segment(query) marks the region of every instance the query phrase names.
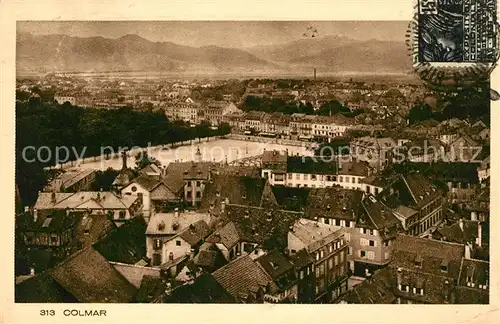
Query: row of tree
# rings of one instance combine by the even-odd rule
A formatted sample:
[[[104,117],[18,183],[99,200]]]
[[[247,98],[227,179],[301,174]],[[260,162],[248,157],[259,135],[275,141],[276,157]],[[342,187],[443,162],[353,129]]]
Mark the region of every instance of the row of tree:
[[[410,111],[408,116],[410,124],[417,123],[421,121],[432,119],[439,121],[453,118],[477,120],[478,119],[489,120],[490,114],[490,99],[489,82],[478,82],[475,86],[453,91],[441,91],[436,94],[436,105],[434,108],[423,102],[417,102]]]
[[[250,95],[246,97],[242,107],[244,111],[262,111],[268,113],[279,112],[285,114],[290,114],[299,113],[311,115],[317,115],[324,116],[340,114],[344,115],[346,117],[353,117],[361,113],[363,111],[352,111],[347,107],[343,105],[338,101],[333,100],[323,103],[316,111],[310,102],[305,103],[290,100],[290,102],[280,98],[259,97]]]
[[[24,205],[34,203],[38,190],[42,189],[47,180],[47,176],[43,171],[44,167],[55,165],[58,157],[55,152],[59,152],[59,160],[66,157],[66,148],[69,152],[68,160],[75,160],[80,157],[99,156],[103,147],[111,147],[116,152],[121,148],[143,147],[174,143],[194,139],[227,134],[230,130],[229,126],[225,124],[216,129],[212,129],[209,124],[205,123],[192,127],[187,123],[175,121],[171,123],[162,112],[137,111],[129,108],[112,110],[94,109],[84,109],[72,106],[68,103],[61,105],[42,101],[38,98],[33,98],[28,101],[16,103],[16,180]]]

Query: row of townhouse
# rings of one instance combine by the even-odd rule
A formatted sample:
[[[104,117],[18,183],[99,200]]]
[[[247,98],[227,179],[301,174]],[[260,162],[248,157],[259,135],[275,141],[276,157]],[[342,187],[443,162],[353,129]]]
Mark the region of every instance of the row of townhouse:
[[[182,120],[194,124],[198,124],[204,121],[208,122],[213,126],[217,126],[224,122],[224,116],[231,114],[241,114],[242,112],[234,103],[225,101],[210,101],[203,103],[194,102],[189,98],[182,102],[178,102],[168,103],[165,109],[165,114],[170,118],[176,120]]]
[[[248,134],[264,134],[295,139],[309,140],[313,138],[320,140],[326,141],[339,136],[343,136],[348,129],[353,126],[354,122],[352,119],[344,117],[340,115],[330,116],[320,116],[300,114],[287,115],[282,113],[270,113],[251,111],[244,114],[230,114],[225,117],[226,122],[233,127],[233,131]]]

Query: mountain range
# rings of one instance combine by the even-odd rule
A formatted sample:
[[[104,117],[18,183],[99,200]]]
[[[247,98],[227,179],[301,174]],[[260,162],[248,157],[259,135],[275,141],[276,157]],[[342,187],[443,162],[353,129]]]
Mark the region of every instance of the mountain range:
[[[100,37],[73,37],[65,35],[34,35],[26,33],[19,33],[17,39],[17,72],[30,71],[71,72],[144,71],[210,73],[309,73],[315,66],[320,73],[347,72],[358,72],[375,73],[380,72],[403,73],[411,70],[411,59],[407,54],[404,42],[382,41],[378,40],[360,41],[341,36],[330,36],[313,39],[303,39],[283,44],[259,46],[238,49],[215,46],[192,47],[168,42],[153,42],[136,35],[126,35],[116,39]]]

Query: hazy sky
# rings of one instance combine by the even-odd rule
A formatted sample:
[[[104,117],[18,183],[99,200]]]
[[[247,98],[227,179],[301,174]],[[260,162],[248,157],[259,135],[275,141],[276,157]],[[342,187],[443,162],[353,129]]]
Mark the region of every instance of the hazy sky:
[[[215,45],[229,47],[245,47],[283,43],[304,38],[304,34],[309,26],[314,27],[319,32],[319,37],[331,35],[341,35],[358,40],[366,40],[370,39],[404,41],[408,22],[399,21],[338,21],[334,22],[318,21],[314,22],[298,21],[289,22],[283,21],[172,21],[165,22],[125,21],[103,21],[99,22],[91,21],[46,21],[32,22],[18,22],[18,32],[27,32],[40,35],[45,34],[63,34],[82,37],[99,36],[110,38],[117,38],[127,34],[136,34],[152,41],[169,41],[179,44],[193,46]]]

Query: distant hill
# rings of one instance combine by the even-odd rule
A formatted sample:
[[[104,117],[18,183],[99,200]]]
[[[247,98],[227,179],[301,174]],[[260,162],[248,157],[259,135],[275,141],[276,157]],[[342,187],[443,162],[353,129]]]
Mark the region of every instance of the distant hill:
[[[127,35],[117,39],[98,37],[83,38],[60,35],[34,36],[30,34],[19,34],[17,41],[17,70],[28,70],[45,69],[49,71],[162,71],[181,72],[186,71],[215,72],[279,70],[279,67],[242,50],[212,46],[207,46],[198,48],[180,45],[169,42],[152,42],[136,35]]]
[[[283,44],[258,46],[246,48],[247,51],[257,56],[271,61],[282,62],[289,62],[299,58],[317,54],[323,51],[330,50],[354,43],[357,41],[341,36],[327,36],[320,38],[307,38]]]
[[[348,44],[332,49],[324,50],[312,55],[293,59],[289,62],[293,65],[305,67],[316,67],[319,69],[334,72],[346,71],[375,72],[409,72],[412,68],[412,61],[411,57],[407,55],[407,49],[404,42],[397,42],[370,40],[371,41],[357,42]]]
[[[246,49],[251,53],[266,60],[283,64],[290,69],[309,69],[315,67],[324,72],[340,72],[344,71],[361,72],[406,72],[411,71],[411,59],[407,54],[407,50],[404,42],[381,41],[377,40],[362,41],[358,41],[341,36],[328,36],[323,38],[313,39],[306,39],[295,41],[285,44],[265,46],[258,46]]]
[[[411,71],[411,58],[407,55],[405,43],[372,40],[368,41],[357,41],[341,36],[330,36],[314,39],[305,39],[283,44],[238,49],[215,46],[193,47],[180,45],[170,42],[153,42],[136,35],[126,35],[117,39],[98,37],[79,38],[62,35],[52,35],[36,36],[20,32],[17,39],[17,71],[36,71],[93,72],[116,71],[144,71],[202,73],[243,73],[247,72],[278,73],[297,73],[317,67],[320,73],[331,72],[405,72]]]

